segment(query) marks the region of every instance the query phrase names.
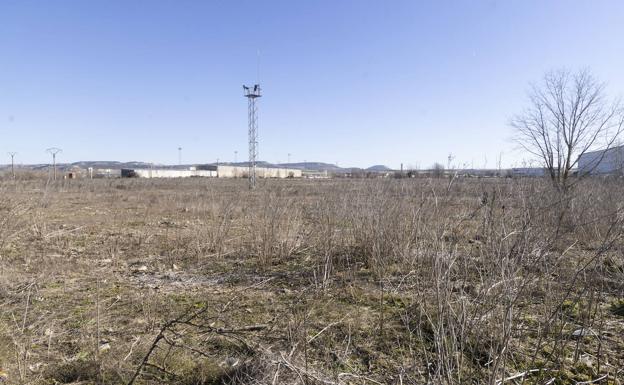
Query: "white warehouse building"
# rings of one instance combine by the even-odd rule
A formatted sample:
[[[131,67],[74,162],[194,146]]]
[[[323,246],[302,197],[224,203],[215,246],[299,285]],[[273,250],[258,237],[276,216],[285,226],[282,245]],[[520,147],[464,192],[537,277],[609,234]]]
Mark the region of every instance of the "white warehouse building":
[[[196,177],[217,177],[217,171],[205,170],[186,170],[164,169],[121,169],[121,177],[155,178],[173,178]]]
[[[616,146],[606,150],[602,150],[587,152],[579,157],[578,164],[578,170],[579,174],[613,174],[622,172],[624,164],[624,146]]]
[[[249,171],[248,167],[225,165],[214,166],[204,166],[192,167],[188,170],[164,169],[149,168],[145,169],[121,169],[121,177],[156,178],[175,178],[198,177],[238,178],[244,178],[248,177]],[[298,169],[280,168],[256,167],[256,175],[260,178],[302,178],[302,170]]]

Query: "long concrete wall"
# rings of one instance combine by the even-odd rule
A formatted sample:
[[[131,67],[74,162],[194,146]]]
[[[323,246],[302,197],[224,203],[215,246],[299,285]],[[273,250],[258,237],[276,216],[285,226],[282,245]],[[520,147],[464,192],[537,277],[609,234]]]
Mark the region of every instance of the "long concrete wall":
[[[133,170],[137,177],[146,178],[173,178],[196,177],[217,177],[217,171],[201,170],[178,170],[156,169],[135,169]]]
[[[216,170],[180,170],[158,169],[133,169],[134,176],[142,178],[173,178],[196,177],[242,178],[248,177],[248,168],[246,167],[223,165],[219,165]],[[275,168],[256,167],[256,171],[258,178],[302,178],[302,170],[297,169]]]

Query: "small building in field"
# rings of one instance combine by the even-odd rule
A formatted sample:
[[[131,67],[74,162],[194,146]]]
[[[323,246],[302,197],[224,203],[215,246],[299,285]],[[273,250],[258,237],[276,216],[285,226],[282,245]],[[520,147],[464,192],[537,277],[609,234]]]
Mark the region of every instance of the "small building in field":
[[[587,152],[579,157],[578,164],[578,173],[581,175],[585,175],[590,174],[595,175],[622,174],[624,167],[624,146],[617,146],[608,149],[589,152]]]

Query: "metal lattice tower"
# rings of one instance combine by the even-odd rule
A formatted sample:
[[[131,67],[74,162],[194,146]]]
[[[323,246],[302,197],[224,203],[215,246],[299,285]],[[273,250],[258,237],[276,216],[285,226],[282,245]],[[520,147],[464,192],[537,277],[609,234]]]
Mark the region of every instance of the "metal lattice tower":
[[[261,90],[259,84],[256,84],[252,87],[248,87],[243,84],[244,95],[248,100],[248,130],[249,152],[249,161],[248,165],[249,169],[249,185],[250,189],[255,188],[256,180],[256,165],[258,153],[258,122],[256,100],[257,98],[261,97]]]

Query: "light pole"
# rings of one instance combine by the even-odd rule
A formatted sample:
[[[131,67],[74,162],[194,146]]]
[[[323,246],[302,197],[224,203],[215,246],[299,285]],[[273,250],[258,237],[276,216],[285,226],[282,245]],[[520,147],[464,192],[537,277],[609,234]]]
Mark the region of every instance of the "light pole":
[[[235,150],[234,153],[234,162],[236,165],[237,161],[237,157],[238,151]]]
[[[17,156],[17,152],[10,152],[8,153],[11,158],[11,170],[13,179],[17,178],[16,177],[14,166],[14,158],[16,154]]]
[[[182,163],[182,147],[178,147],[178,163],[181,167]]]
[[[248,100],[248,131],[249,153],[249,166],[248,164],[249,172],[249,188],[254,190],[256,183],[256,165],[258,154],[258,113],[256,103],[256,99],[262,96],[261,93],[261,89],[259,84],[255,84],[254,86],[250,87],[243,85],[244,95]]]
[[[62,152],[62,149],[53,147],[51,148],[46,149],[46,152],[50,153],[52,155],[53,161],[53,177],[55,181],[57,179],[56,164],[56,155],[61,152]]]
[[[291,157],[291,153],[288,153],[288,162],[290,165]]]

